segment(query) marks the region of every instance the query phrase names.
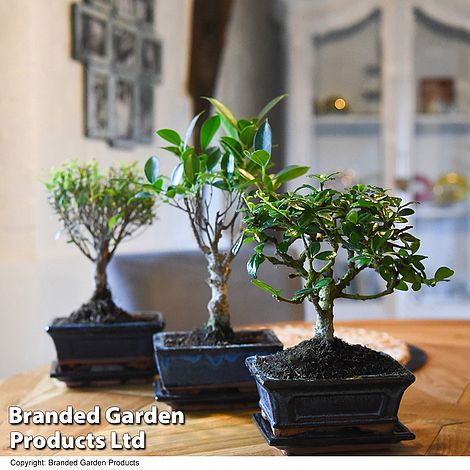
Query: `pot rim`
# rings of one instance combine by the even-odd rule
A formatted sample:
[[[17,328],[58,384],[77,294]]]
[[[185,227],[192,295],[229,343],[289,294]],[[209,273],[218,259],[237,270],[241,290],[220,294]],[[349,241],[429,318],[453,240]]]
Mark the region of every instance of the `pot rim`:
[[[86,329],[84,328],[97,329],[135,328],[143,328],[156,325],[164,327],[165,323],[164,318],[162,313],[158,311],[153,311],[148,310],[144,311],[140,311],[134,312],[130,315],[136,316],[140,316],[143,318],[149,318],[147,320],[128,322],[104,323],[68,323],[59,325],[49,324],[45,327],[45,331],[48,332],[63,330]]]
[[[255,361],[258,356],[254,355],[246,358],[245,363],[250,372],[257,382],[266,388],[276,389],[297,388],[301,388],[308,386],[316,385],[320,386],[337,385],[342,383],[346,384],[363,383],[372,383],[391,382],[409,384],[413,383],[416,379],[413,373],[403,366],[403,374],[397,374],[371,375],[365,375],[348,378],[326,379],[282,379],[270,378],[263,375],[255,365]]]
[[[258,348],[265,347],[279,346],[283,348],[283,344],[276,335],[272,329],[261,329],[259,330],[238,330],[235,332],[244,332],[258,335],[262,334],[270,342],[244,343],[239,344],[217,345],[180,346],[165,346],[165,337],[173,335],[184,335],[190,332],[188,331],[168,331],[155,333],[153,336],[153,342],[155,351],[161,350],[168,351],[189,351],[187,352],[205,350],[205,351],[212,350],[222,350],[245,349],[256,347]]]

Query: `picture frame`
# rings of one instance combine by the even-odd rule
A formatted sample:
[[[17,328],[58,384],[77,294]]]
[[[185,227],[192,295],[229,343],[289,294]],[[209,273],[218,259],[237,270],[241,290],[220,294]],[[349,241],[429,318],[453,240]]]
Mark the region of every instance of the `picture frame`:
[[[111,93],[110,120],[110,144],[115,147],[126,148],[130,148],[136,140],[137,130],[136,131],[137,91],[137,87],[136,80],[133,76],[124,74],[113,74],[111,77],[111,85],[110,89]]]
[[[86,4],[78,3],[72,4],[73,43],[72,54],[73,58],[86,64],[109,65],[111,56],[110,51],[110,28],[108,18],[108,14],[104,11],[92,7]]]
[[[137,75],[139,66],[140,54],[140,46],[141,40],[137,28],[126,22],[117,20],[112,22],[111,31],[112,57],[111,61],[113,69],[118,73],[132,74]]]
[[[84,69],[85,81],[85,135],[90,138],[105,139],[109,138],[110,134],[110,126],[111,112],[110,108],[111,100],[111,84],[109,70],[106,68],[94,66],[89,66]]]
[[[84,133],[86,137],[105,140],[114,147],[130,148],[137,144],[151,144],[154,136],[155,99],[155,84],[160,83],[162,72],[162,41],[154,34],[154,25],[156,9],[155,0],[76,0],[71,7],[72,33],[72,57],[83,64],[84,102]]]
[[[153,141],[153,137],[155,133],[154,119],[155,113],[155,105],[154,88],[153,83],[144,80],[140,80],[137,85],[136,135],[137,142],[144,144],[151,144]]]
[[[135,0],[135,18],[137,23],[145,26],[146,25],[150,27],[154,25],[155,17],[155,4],[154,0]]]
[[[447,113],[454,110],[456,103],[455,81],[454,81],[453,77],[423,77],[419,82],[419,97],[418,108],[419,112],[426,113]]]
[[[154,83],[160,83],[161,79],[162,63],[162,44],[159,38],[152,34],[143,33],[141,37],[140,52],[140,66],[141,76],[147,80],[151,81]]]
[[[113,7],[116,17],[122,20],[135,21],[135,15],[136,11],[135,6],[135,0],[113,0]]]
[[[85,3],[89,4],[90,6],[98,8],[103,10],[109,13],[112,10],[113,6],[113,0],[85,0]]]

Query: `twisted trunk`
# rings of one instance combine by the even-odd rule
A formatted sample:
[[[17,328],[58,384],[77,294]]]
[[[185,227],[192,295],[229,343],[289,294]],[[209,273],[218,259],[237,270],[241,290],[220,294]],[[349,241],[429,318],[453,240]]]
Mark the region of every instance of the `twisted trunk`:
[[[211,298],[208,304],[209,317],[205,327],[209,333],[214,333],[214,335],[223,339],[229,338],[233,335],[233,331],[230,325],[230,316],[228,300],[228,281],[231,271],[230,264],[226,262],[224,255],[219,253],[211,253],[207,255],[209,276],[208,283],[211,289]]]
[[[315,337],[331,341],[334,339],[333,312],[333,306],[334,304],[332,288],[330,286],[322,287],[319,292],[317,302],[314,302],[317,310],[317,315],[315,329],[314,333]]]
[[[95,281],[95,290],[92,299],[96,300],[99,299],[111,299],[111,294],[107,280],[107,266],[110,260],[109,243],[110,242],[106,241],[101,244],[97,254],[94,279]]]

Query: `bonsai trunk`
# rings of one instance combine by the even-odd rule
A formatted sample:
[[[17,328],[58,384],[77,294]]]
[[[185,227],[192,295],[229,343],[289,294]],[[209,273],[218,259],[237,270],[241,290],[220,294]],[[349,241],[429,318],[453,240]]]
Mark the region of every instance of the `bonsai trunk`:
[[[208,262],[209,278],[208,282],[211,289],[211,298],[208,304],[209,317],[206,324],[206,328],[209,334],[213,334],[216,338],[224,340],[232,338],[233,332],[230,323],[230,317],[228,299],[228,281],[231,271],[231,267],[226,261],[225,256],[219,253],[210,253],[207,257]]]
[[[318,296],[317,302],[314,302],[317,310],[317,315],[314,335],[319,338],[331,341],[334,339],[333,312],[333,300],[332,291],[330,286],[325,286],[320,289]]]
[[[101,246],[98,252],[96,260],[95,271],[95,289],[94,293],[92,297],[93,300],[104,299],[111,299],[111,292],[108,286],[107,277],[107,267],[109,263],[110,259],[109,246],[109,242],[104,242]]]

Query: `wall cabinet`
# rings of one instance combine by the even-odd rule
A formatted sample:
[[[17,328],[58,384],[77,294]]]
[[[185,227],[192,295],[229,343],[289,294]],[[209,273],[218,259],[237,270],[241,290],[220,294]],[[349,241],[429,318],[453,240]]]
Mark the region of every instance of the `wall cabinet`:
[[[280,1],[280,18],[284,26],[288,101],[286,127],[287,159],[289,163],[309,164],[317,173],[342,172],[337,184],[348,185],[359,182],[383,185],[404,198],[420,201],[412,220],[416,234],[422,239],[422,251],[430,256],[427,265],[431,272],[442,264],[452,267],[456,273],[451,282],[417,292],[400,293],[372,302],[344,302],[337,305],[340,318],[350,315],[412,317],[417,316],[470,317],[470,211],[468,182],[470,178],[470,2],[461,0],[289,0]],[[358,290],[373,290],[379,279],[372,273],[359,280]]]

